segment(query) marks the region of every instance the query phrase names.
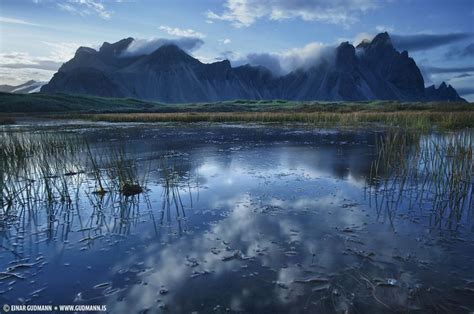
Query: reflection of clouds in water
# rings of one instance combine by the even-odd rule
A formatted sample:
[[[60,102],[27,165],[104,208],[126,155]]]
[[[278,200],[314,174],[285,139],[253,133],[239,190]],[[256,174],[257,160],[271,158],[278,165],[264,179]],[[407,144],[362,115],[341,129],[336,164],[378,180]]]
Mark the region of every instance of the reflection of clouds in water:
[[[126,302],[115,303],[113,299],[109,303],[108,307],[112,312],[135,311],[155,304],[158,297],[157,292],[163,284],[169,291],[175,292],[180,289],[184,289],[193,271],[212,271],[212,274],[206,276],[218,277],[239,267],[241,263],[233,261],[223,261],[221,257],[233,255],[234,250],[242,250],[242,257],[254,257],[256,251],[273,246],[270,239],[262,238],[262,217],[254,212],[249,196],[245,194],[228,201],[229,204],[234,204],[228,217],[211,226],[210,230],[191,239],[187,238],[171,246],[163,247],[158,243],[147,247],[143,261],[145,266],[151,269],[142,274],[143,280],[148,282],[147,286],[134,285],[127,291]],[[298,228],[297,224],[288,220],[281,220],[274,226],[277,227],[276,234],[281,236],[289,242],[296,240],[290,231]],[[115,272],[138,263],[136,256],[131,256],[125,261],[121,262],[114,267]],[[196,260],[200,265],[196,267],[191,267],[185,263],[187,256]],[[262,256],[258,258],[264,263],[270,264],[271,256]],[[216,255],[212,252],[211,248],[217,248],[222,252]],[[223,240],[231,248],[228,252],[225,247]],[[235,297],[235,304],[239,303],[239,298]]]
[[[363,195],[363,176],[370,166],[370,148],[366,145],[340,145],[332,140],[294,143],[291,139],[254,145],[247,137],[243,146],[233,141],[215,142],[201,146],[191,141],[190,148],[183,139],[179,146],[168,139],[146,146],[150,137],[141,136],[138,152],[146,163],[147,150],[162,149],[168,156],[169,164],[175,166],[186,213],[187,233],[176,233],[178,219],[173,207],[168,225],[159,226],[163,187],[162,174],[157,169],[149,187],[151,209],[141,199],[140,206],[120,207],[116,199],[95,198],[95,205],[83,198],[78,209],[66,211],[81,221],[70,221],[74,231],[68,236],[70,251],[58,245],[63,239],[53,242],[44,251],[61,259],[65,256],[81,265],[94,264],[94,271],[78,272],[83,287],[92,287],[99,280],[111,280],[113,287],[124,287],[120,283],[124,276],[130,278],[123,302],[117,302],[117,295],[107,297],[110,312],[133,312],[157,305],[157,300],[161,299],[170,306],[173,312],[199,310],[200,298],[215,300],[211,308],[217,304],[236,310],[247,310],[254,301],[267,308],[269,300],[282,307],[290,305],[300,309],[299,296],[309,297],[311,285],[298,283],[293,280],[334,273],[336,277],[344,275],[371,258],[367,272],[374,276],[397,278],[398,272],[415,271],[418,280],[422,265],[428,285],[434,285],[429,276],[454,269],[454,265],[464,265],[461,257],[455,262],[449,260],[460,256],[468,260],[471,254],[454,250],[447,254],[443,243],[433,236],[416,212],[406,214],[405,207],[387,219],[385,211],[378,218],[374,208],[368,208]],[[108,245],[113,245],[113,251],[104,261],[97,258]],[[48,212],[38,211],[39,220],[46,221]],[[100,225],[89,231],[87,227],[100,221]],[[410,215],[414,215],[419,224],[412,224]],[[105,269],[111,269],[111,275],[100,274]],[[409,258],[410,267],[399,262]],[[168,294],[160,295],[159,290],[170,289]],[[114,237],[118,232],[130,236]],[[392,227],[389,218],[398,220]],[[155,216],[156,224],[151,221],[150,215]],[[92,207],[96,207],[95,215],[91,215]],[[96,260],[103,264],[96,269]],[[89,254],[81,250],[88,246]],[[189,195],[193,201],[183,199]],[[65,290],[64,294],[77,293]],[[71,258],[73,250],[77,259]],[[350,292],[351,286],[343,286]],[[136,272],[143,267],[145,272]],[[52,274],[50,269],[44,275]]]
[[[303,263],[308,265],[314,262],[328,266],[333,265],[340,256],[340,246],[328,245],[327,233],[332,232],[332,224],[358,224],[361,220],[356,211],[343,217],[338,217],[330,225],[326,224],[326,213],[312,224],[313,230],[302,224],[297,214],[289,216],[284,213],[294,211],[298,213],[302,208],[324,213],[329,208],[334,208],[338,206],[330,203],[335,199],[339,199],[342,192],[338,191],[336,197],[329,195],[319,198],[303,197],[290,200],[270,199],[269,202],[272,206],[281,207],[276,215],[258,213],[259,204],[247,193],[234,190],[231,198],[219,193],[211,203],[211,208],[220,208],[228,214],[223,219],[211,224],[208,230],[190,237],[182,238],[176,243],[164,247],[160,244],[154,244],[147,247],[143,263],[149,270],[141,275],[148,285],[134,285],[127,291],[125,301],[117,303],[112,300],[108,306],[113,311],[135,311],[154,305],[159,297],[175,304],[174,299],[186,291],[192,272],[212,271],[207,280],[223,280],[226,275],[240,269],[240,265],[249,264],[247,260],[237,261],[241,258],[253,257],[259,265],[264,265],[276,270],[276,281],[289,285],[302,270],[294,265],[287,265],[285,253],[289,251],[296,251]],[[301,289],[296,288],[290,293],[276,286],[269,298],[274,298],[283,304],[294,301]],[[238,290],[228,292],[232,294],[230,298],[233,308],[242,307],[242,291]],[[136,264],[138,257],[132,256],[115,266],[114,271]],[[223,256],[230,256],[237,251],[242,252],[236,260],[222,261]],[[163,284],[170,291],[169,295],[159,296],[158,292]],[[191,268],[187,263],[187,258],[191,258],[200,264]],[[209,178],[209,185],[217,184],[213,178]],[[212,249],[217,249],[221,253],[215,254]],[[214,194],[211,189],[204,193]],[[207,169],[218,169],[213,166]]]

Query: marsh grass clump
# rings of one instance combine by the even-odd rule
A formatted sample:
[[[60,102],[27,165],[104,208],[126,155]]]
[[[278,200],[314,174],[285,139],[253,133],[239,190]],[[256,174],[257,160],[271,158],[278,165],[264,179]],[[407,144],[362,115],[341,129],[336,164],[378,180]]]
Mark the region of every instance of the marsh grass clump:
[[[136,160],[128,156],[123,148],[118,148],[111,150],[108,154],[108,168],[109,182],[111,182],[114,187],[114,189],[120,191],[125,196],[131,196],[139,194],[143,192],[147,183],[149,171],[149,165],[145,166],[140,174]]]
[[[63,176],[66,167],[73,170],[77,164],[76,153],[81,144],[76,138],[64,135],[47,133],[41,134],[37,133],[29,134],[22,132],[1,132],[0,137],[0,204],[4,210],[8,210],[16,204],[24,207],[34,201],[59,202],[70,202],[72,190],[70,179]]]
[[[94,187],[92,193],[102,197],[108,192],[117,192],[127,196],[133,196],[144,192],[146,185],[149,168],[143,167],[139,173],[136,161],[126,155],[123,149],[106,149],[91,148],[87,142],[79,139],[75,136],[64,133],[28,133],[21,131],[0,132],[0,208],[4,214],[12,213],[15,208],[30,207],[37,202],[50,204],[57,203],[71,203],[79,200],[80,194],[84,187],[83,183],[92,183]]]
[[[178,223],[179,230],[181,231],[186,230],[186,216],[185,207],[182,200],[180,189],[180,182],[182,179],[176,169],[175,164],[169,164],[166,159],[161,161],[161,169],[162,177],[161,181],[162,189],[162,204],[160,222],[162,225],[166,219],[169,226],[173,215],[172,212],[175,212],[174,216]]]
[[[376,158],[372,163],[369,181],[374,188],[373,195],[378,209],[386,208],[391,216],[397,211],[400,202],[408,201],[410,209],[417,209],[430,208],[430,222],[439,227],[456,228],[466,210],[473,208],[473,135],[470,131],[453,133],[433,134],[427,136],[414,132],[396,129],[380,135],[377,140],[376,151]]]
[[[16,124],[16,122],[15,118],[8,116],[1,116],[0,114],[0,125],[11,125]]]
[[[126,114],[118,113],[83,115],[76,116],[80,118],[95,121],[120,122],[183,122],[187,123],[196,122],[251,122],[274,123],[304,123],[327,126],[366,126],[374,123],[387,126],[426,131],[430,130],[433,126],[446,129],[457,129],[474,127],[474,111],[459,111],[449,113],[429,111],[351,111],[350,107],[344,106],[337,111],[272,111],[264,112],[260,111],[238,112],[182,112],[160,113],[142,113]]]

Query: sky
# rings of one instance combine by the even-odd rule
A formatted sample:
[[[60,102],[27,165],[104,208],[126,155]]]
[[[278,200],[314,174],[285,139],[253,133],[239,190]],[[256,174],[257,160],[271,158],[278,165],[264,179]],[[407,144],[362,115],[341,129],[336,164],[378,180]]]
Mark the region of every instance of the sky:
[[[179,42],[193,56],[206,63],[227,59],[234,65],[247,63],[266,66],[276,73],[283,74],[312,62],[327,49],[345,41],[356,44],[363,39],[369,39],[379,32],[388,31],[397,50],[408,50],[420,68],[427,86],[445,81],[455,87],[460,95],[470,101],[474,101],[474,0],[153,0],[0,0],[0,84],[18,85],[30,79],[48,81],[61,65],[73,57],[79,45],[98,49],[103,42],[115,42],[123,38],[135,37],[134,48],[139,49],[164,40]]]

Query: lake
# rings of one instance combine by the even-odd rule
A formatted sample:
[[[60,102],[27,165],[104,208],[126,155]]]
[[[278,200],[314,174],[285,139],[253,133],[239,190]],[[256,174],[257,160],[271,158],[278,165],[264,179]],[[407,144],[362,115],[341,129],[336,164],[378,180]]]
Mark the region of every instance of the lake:
[[[2,127],[3,149],[0,224],[0,304],[72,304],[105,305],[110,313],[162,312],[179,313],[237,312],[272,313],[383,313],[404,311],[467,313],[474,311],[474,252],[472,131],[419,134],[383,129],[326,129],[303,125],[233,124],[120,124],[25,120],[18,125]]]

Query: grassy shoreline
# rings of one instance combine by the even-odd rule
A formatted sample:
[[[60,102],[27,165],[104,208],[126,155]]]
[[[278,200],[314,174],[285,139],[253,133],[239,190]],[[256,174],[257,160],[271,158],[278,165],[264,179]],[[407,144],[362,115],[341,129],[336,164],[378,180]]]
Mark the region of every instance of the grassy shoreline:
[[[444,129],[451,129],[474,128],[474,111],[468,112],[437,112],[415,111],[403,111],[399,112],[188,112],[166,113],[133,113],[76,114],[56,116],[68,119],[79,119],[91,121],[116,122],[183,122],[187,123],[194,122],[238,122],[289,123],[305,123],[319,125],[354,126],[377,123],[389,126],[396,126],[421,130],[428,130],[434,126]]]
[[[79,95],[58,94],[54,95],[36,94],[21,95],[0,93],[0,124],[11,124],[24,117],[31,117],[61,119],[80,119],[92,121],[121,122],[243,122],[302,123],[318,125],[345,126],[355,127],[376,124],[426,130],[436,127],[442,129],[451,129],[474,128],[474,103],[424,102],[373,101],[351,102],[294,101],[278,100],[238,100],[209,103],[168,104],[132,99],[118,99]]]

